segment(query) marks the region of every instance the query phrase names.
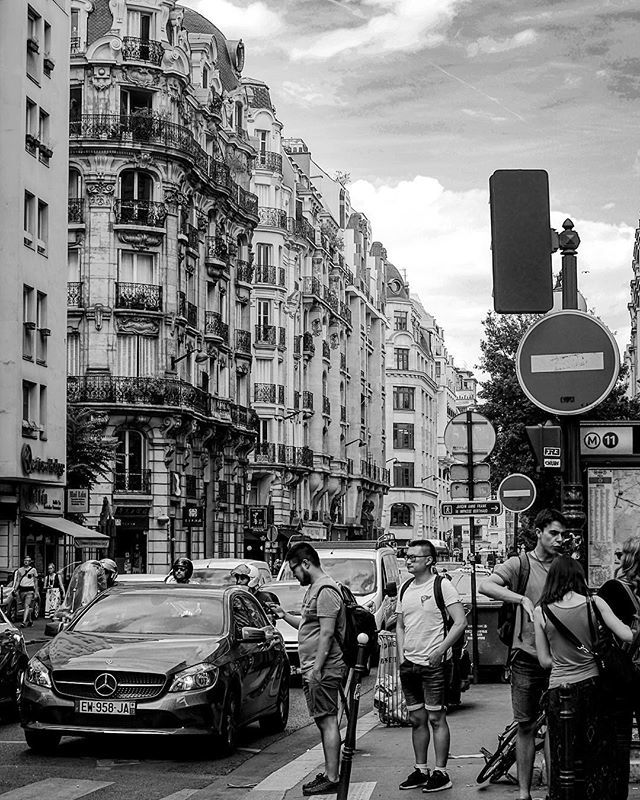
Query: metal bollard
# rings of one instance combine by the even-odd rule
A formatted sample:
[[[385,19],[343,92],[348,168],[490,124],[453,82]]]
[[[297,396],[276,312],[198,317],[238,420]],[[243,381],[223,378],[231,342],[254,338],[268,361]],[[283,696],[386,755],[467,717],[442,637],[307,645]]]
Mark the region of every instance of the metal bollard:
[[[359,645],[356,665],[354,669],[354,678],[351,691],[351,707],[349,711],[347,729],[343,748],[337,795],[337,800],[347,800],[348,796],[352,762],[355,750],[361,682],[362,676],[366,669],[365,658],[365,650],[369,640],[366,634],[362,633],[357,636]]]
[[[560,707],[559,714],[561,749],[562,756],[559,766],[559,787],[561,800],[575,800],[575,734],[574,730],[575,720],[575,712],[573,695],[571,689],[567,686],[561,686],[559,690]]]

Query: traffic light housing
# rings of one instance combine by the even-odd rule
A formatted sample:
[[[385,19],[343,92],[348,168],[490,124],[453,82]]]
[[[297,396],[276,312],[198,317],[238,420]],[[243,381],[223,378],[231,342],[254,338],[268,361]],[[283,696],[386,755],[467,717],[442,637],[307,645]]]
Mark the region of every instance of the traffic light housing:
[[[549,191],[548,174],[543,170],[498,170],[489,178],[490,196],[494,308],[497,313],[545,313],[553,307],[553,291],[551,257],[552,248],[549,203]]]

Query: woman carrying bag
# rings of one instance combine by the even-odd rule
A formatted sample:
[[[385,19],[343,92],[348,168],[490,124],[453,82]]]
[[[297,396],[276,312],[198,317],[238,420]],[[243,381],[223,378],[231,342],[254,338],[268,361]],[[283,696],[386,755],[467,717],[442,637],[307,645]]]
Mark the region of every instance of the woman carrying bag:
[[[56,571],[54,563],[49,563],[43,582],[43,588],[45,596],[45,618],[51,618],[60,606],[64,592],[64,586],[61,577]]]
[[[632,626],[636,615],[640,609],[640,536],[635,536],[627,539],[616,555],[620,562],[613,579],[606,581],[598,591],[598,595],[606,601],[615,615],[627,625]],[[635,713],[636,724],[640,725],[640,680],[635,677],[632,691],[618,695],[614,699],[617,733],[617,754],[620,760],[620,769],[624,771],[628,785],[630,767],[630,746],[632,735],[633,717]],[[619,795],[620,800],[625,800],[629,794],[626,790]]]
[[[549,687],[545,700],[550,750],[553,755],[549,770],[549,800],[559,800],[563,795],[559,784],[560,768],[566,757],[560,722],[560,688],[570,688],[572,699],[574,740],[572,750],[576,798],[618,799],[624,787],[618,760],[613,757],[616,744],[616,728],[610,695],[604,691],[593,651],[598,612],[604,625],[623,641],[632,641],[632,630],[615,616],[606,602],[599,597],[590,599],[582,567],[578,561],[566,556],[559,556],[551,564],[543,592],[534,616],[537,655],[542,666],[551,669]]]

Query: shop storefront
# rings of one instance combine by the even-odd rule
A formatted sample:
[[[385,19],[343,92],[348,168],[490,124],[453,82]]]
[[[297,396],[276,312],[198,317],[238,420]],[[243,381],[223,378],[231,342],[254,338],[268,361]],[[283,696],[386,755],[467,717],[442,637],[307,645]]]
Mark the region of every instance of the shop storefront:
[[[149,524],[149,508],[145,506],[115,506],[115,541],[114,558],[121,573],[147,573],[147,551]]]

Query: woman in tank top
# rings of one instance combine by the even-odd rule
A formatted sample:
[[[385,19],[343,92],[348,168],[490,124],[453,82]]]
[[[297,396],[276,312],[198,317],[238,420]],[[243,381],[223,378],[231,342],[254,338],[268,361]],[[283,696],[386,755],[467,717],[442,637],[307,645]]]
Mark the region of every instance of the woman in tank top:
[[[575,798],[589,797],[610,800],[626,797],[627,789],[614,755],[616,735],[612,698],[602,690],[597,666],[591,651],[594,643],[590,632],[589,611],[596,626],[595,615],[588,602],[589,592],[582,567],[578,561],[567,556],[559,556],[552,563],[539,604],[535,611],[536,650],[541,666],[551,669],[549,688],[545,701],[551,758],[549,769],[549,799],[558,800],[563,796],[559,781],[560,766],[566,758],[560,724],[560,689],[570,689],[571,707],[574,711],[573,726],[575,737],[571,763],[575,774]],[[615,616],[606,602],[599,596],[592,599],[597,607],[606,626],[621,640],[630,641],[632,637],[631,629]],[[554,624],[553,617],[568,629],[585,646],[578,649]]]

